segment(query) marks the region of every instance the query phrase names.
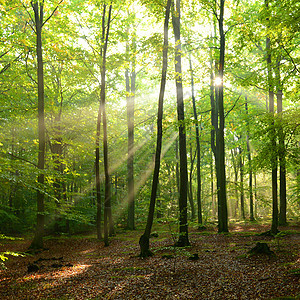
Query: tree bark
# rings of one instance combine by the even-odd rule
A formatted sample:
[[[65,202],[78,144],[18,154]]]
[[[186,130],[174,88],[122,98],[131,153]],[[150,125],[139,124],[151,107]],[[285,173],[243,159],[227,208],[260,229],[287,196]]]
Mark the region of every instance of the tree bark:
[[[218,194],[218,233],[228,232],[228,217],[227,206],[226,185],[225,162],[225,151],[224,128],[225,124],[223,90],[224,65],[225,61],[225,45],[224,20],[224,8],[225,0],[220,0],[220,12],[218,20],[219,27],[220,41],[220,52],[218,70],[218,74],[221,84],[216,87],[216,99],[218,110],[218,128],[216,131],[216,162]]]
[[[176,244],[176,245],[181,247],[189,245],[188,235],[187,212],[187,192],[188,188],[187,183],[188,183],[187,160],[186,137],[186,130],[184,122],[184,112],[183,91],[182,80],[181,59],[181,55],[180,24],[180,0],[176,0],[176,6],[172,12],[172,22],[174,31],[175,41],[175,69],[176,83],[177,105],[177,112],[179,127],[179,142],[180,180],[179,203],[179,239]]]
[[[189,183],[188,190],[188,199],[190,204],[191,210],[191,219],[194,220],[195,218],[195,208],[193,196],[193,180],[194,162],[194,158],[192,146],[192,143],[190,143],[190,165],[189,176],[189,180],[188,185]]]
[[[195,121],[196,139],[196,143],[197,163],[196,169],[197,175],[197,207],[198,225],[201,227],[203,224],[202,212],[201,197],[201,165],[200,144],[200,135],[199,130],[198,117],[196,107],[195,95],[194,86],[194,78],[192,64],[191,57],[189,57],[190,70],[191,76],[191,85],[192,95],[193,113]]]
[[[286,191],[286,151],[285,147],[284,134],[281,122],[280,121],[279,128],[279,149],[278,153],[279,157],[279,183],[280,181],[279,192],[280,207],[279,214],[279,225],[283,226],[287,226],[286,208],[287,210]],[[277,94],[276,92],[277,100],[277,111],[281,121],[283,108],[282,103],[282,99],[283,95],[282,91],[283,89],[281,80],[280,75],[280,58],[277,62],[277,65],[275,69],[276,76]]]
[[[272,146],[271,155],[272,182],[272,218],[271,233],[275,236],[278,232],[278,210],[277,177],[277,164],[278,166],[276,150],[277,145],[276,140],[275,133],[274,120],[272,123],[273,129],[271,135],[271,142]],[[268,80],[269,111],[274,117],[274,95],[273,86],[272,65],[271,50],[270,43],[270,39],[268,35],[266,38],[267,66],[268,76],[267,80]],[[265,5],[268,10],[268,0],[265,0]]]
[[[128,212],[127,225],[128,229],[133,230],[135,229],[135,220],[134,185],[134,105],[136,84],[135,57],[130,61],[132,65],[130,75],[127,67],[125,74],[126,82],[126,91],[127,113],[127,117],[128,139],[128,147],[127,170],[127,175],[128,197]],[[132,51],[134,54],[136,47],[135,42],[135,38],[133,38],[132,45]],[[129,45],[127,41],[126,50],[128,56],[129,54]]]
[[[213,57],[212,48],[210,48],[210,93],[211,115],[211,152],[212,150],[211,157],[211,182],[212,204],[212,208],[213,216],[215,216],[217,211],[215,203],[214,184],[214,161],[215,163],[215,170],[217,169],[217,165],[216,160],[217,162],[216,149],[216,131],[218,128],[218,113],[216,105],[215,95],[214,76],[214,62]],[[215,39],[210,38],[213,40]]]
[[[237,216],[237,212],[239,207],[238,194],[238,162],[236,162],[237,152],[237,148],[235,148],[231,150],[232,162],[232,163],[234,170],[234,177],[235,195],[236,203],[234,204],[233,215],[235,219]]]
[[[101,192],[100,171],[100,140],[101,120],[101,102],[99,105],[97,120],[96,140],[95,159],[95,167],[96,187],[96,202],[97,206],[96,217],[97,239],[99,240],[102,239],[102,230],[101,226],[102,218],[102,213]]]
[[[247,120],[247,133],[246,138],[247,148],[247,152],[249,168],[249,194],[250,214],[250,221],[254,221],[255,220],[254,215],[254,208],[253,189],[253,175],[252,164],[251,153],[249,137],[250,132],[249,127],[250,127],[248,119]],[[247,117],[249,116],[248,107],[247,96],[245,99],[245,109]]]
[[[39,143],[38,162],[38,168],[39,174],[37,179],[38,183],[37,198],[37,225],[34,237],[32,242],[30,246],[32,248],[43,248],[43,240],[45,219],[44,216],[44,194],[41,190],[44,188],[45,176],[44,178],[45,155],[45,126],[44,103],[44,78],[43,65],[42,42],[43,13],[43,4],[40,4],[36,1],[31,1],[31,5],[33,9],[35,18],[36,47],[37,62],[38,96],[38,139]]]
[[[111,212],[111,187],[109,166],[108,159],[108,146],[107,123],[107,119],[105,106],[106,98],[106,94],[105,89],[106,85],[106,81],[105,77],[106,73],[106,54],[107,50],[109,33],[111,16],[112,5],[109,6],[107,25],[105,25],[106,6],[105,3],[103,8],[102,27],[102,37],[103,47],[101,50],[102,63],[101,68],[101,82],[100,101],[100,105],[102,113],[103,137],[103,146],[104,166],[105,182],[104,215],[104,240],[105,246],[109,246],[108,236],[113,234],[113,228]],[[106,27],[106,33],[104,32]]]
[[[244,221],[245,218],[245,212],[244,195],[244,166],[242,154],[243,152],[241,147],[239,147],[239,160],[240,178],[240,200],[241,216]]]
[[[165,17],[164,24],[164,38],[163,59],[161,81],[159,97],[158,106],[157,131],[157,138],[155,158],[155,163],[153,176],[151,193],[149,209],[146,227],[144,233],[140,238],[139,242],[140,248],[140,257],[147,257],[153,255],[149,248],[149,240],[153,222],[157,189],[159,181],[159,175],[161,154],[162,142],[162,131],[163,109],[163,103],[165,90],[167,69],[168,63],[168,29],[170,10],[172,0],[168,0],[166,7]]]

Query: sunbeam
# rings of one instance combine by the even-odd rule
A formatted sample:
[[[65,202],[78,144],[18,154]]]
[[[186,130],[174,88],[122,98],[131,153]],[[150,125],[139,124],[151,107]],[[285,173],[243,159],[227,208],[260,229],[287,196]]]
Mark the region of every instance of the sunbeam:
[[[153,172],[154,166],[154,156],[152,160],[149,164],[146,171],[135,184],[134,196],[136,196],[141,186],[143,186]],[[117,209],[115,210],[113,215],[113,219],[116,219],[120,217],[121,213],[128,203],[128,199],[127,195],[123,197],[123,198],[119,204]],[[163,146],[161,155],[162,159],[175,141],[178,135],[178,133],[177,132],[173,132],[173,133],[166,143],[165,146]]]

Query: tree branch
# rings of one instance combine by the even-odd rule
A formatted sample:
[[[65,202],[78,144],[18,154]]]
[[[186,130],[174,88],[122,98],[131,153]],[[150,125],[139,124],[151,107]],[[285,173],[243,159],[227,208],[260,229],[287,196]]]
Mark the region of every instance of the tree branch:
[[[52,12],[48,18],[42,23],[42,28],[54,14],[58,8],[61,3],[64,1],[62,0],[61,0],[56,7]],[[44,4],[44,1],[43,2]]]
[[[21,0],[22,5],[26,12],[29,16],[33,24],[35,24],[35,21],[33,19],[31,15],[28,11],[26,7],[22,1]],[[34,27],[29,23],[28,23],[32,30],[36,33],[36,31]]]
[[[291,60],[291,61],[294,66],[294,70],[296,70],[299,74],[300,72],[300,71],[297,66],[290,54],[286,49],[282,43],[281,46],[285,52],[286,52],[288,56]]]
[[[237,103],[241,96],[241,93],[238,98],[236,100],[234,104],[230,110],[226,113],[225,118],[227,117],[230,112],[234,109]]]
[[[7,154],[14,158],[19,160],[24,161],[36,167],[37,168],[38,166],[34,163],[28,160],[21,157],[15,155],[9,152],[7,152]]]

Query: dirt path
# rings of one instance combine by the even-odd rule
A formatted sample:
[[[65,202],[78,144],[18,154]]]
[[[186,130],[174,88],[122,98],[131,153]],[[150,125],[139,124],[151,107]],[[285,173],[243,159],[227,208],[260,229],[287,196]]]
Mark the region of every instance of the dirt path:
[[[166,228],[157,228],[158,237],[151,239],[151,248],[156,254],[152,257],[144,260],[137,257],[139,252],[138,241],[141,232],[124,232],[113,238],[109,247],[104,247],[103,243],[96,240],[93,236],[56,238],[46,239],[45,244],[46,250],[40,253],[23,257],[10,257],[6,263],[7,269],[0,271],[0,299],[248,299],[274,299],[280,297],[300,297],[299,275],[295,275],[292,271],[300,268],[300,227],[283,228],[286,234],[276,240],[269,237],[256,236],[256,232],[264,231],[265,227],[257,225],[232,227],[230,235],[220,235],[211,230],[203,232],[191,231],[190,240],[192,246],[184,249],[175,249],[172,245],[172,237]],[[247,257],[247,252],[259,241],[267,242],[276,255],[271,257],[263,255]],[[29,245],[29,241],[2,241],[0,243],[0,251],[26,251]],[[28,272],[28,265],[36,266],[40,269]],[[199,254],[199,260],[188,259],[195,253]]]

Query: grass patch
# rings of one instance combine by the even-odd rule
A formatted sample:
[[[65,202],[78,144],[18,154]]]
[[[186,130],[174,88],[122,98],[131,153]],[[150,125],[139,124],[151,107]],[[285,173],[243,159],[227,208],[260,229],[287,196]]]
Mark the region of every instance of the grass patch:
[[[288,267],[293,266],[297,264],[297,262],[290,262],[286,263],[282,263],[281,265],[285,267]]]
[[[296,269],[294,269],[289,271],[289,272],[291,275],[300,276],[300,268]]]
[[[300,234],[300,231],[298,230],[286,230],[282,231],[279,231],[281,232],[277,235],[283,236],[287,235],[291,235]]]

